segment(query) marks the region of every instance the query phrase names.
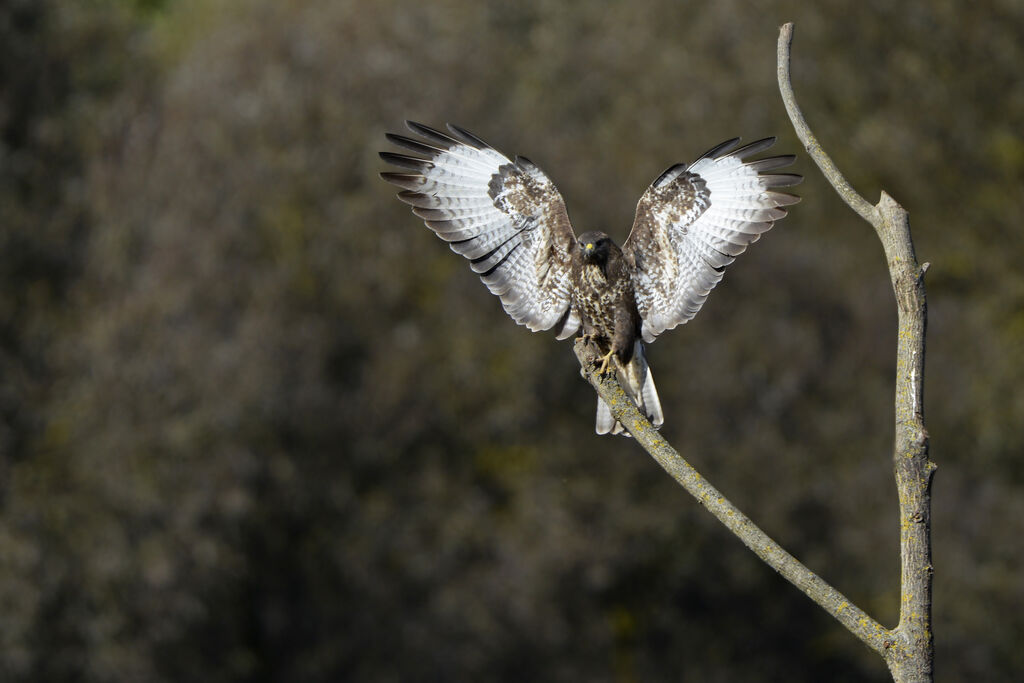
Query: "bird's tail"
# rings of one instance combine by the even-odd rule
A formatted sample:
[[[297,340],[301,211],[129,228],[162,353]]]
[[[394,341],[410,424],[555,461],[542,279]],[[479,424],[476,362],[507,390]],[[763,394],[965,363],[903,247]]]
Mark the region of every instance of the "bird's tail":
[[[631,360],[624,366],[618,366],[617,377],[621,385],[640,410],[655,427],[660,427],[664,421],[662,409],[651,371],[646,360],[642,343],[637,339]],[[596,420],[596,434],[620,434],[630,436],[621,423],[616,421],[606,403],[599,396]]]

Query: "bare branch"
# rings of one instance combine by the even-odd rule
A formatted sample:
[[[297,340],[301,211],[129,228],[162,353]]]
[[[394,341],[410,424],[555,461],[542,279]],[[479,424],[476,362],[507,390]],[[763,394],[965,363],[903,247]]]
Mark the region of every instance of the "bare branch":
[[[760,558],[834,617],[872,649],[882,654],[893,638],[892,634],[843,595],[787,552],[727,499],[669,445],[639,411],[620,386],[613,373],[598,375],[595,371],[600,355],[596,349],[579,339],[574,348],[586,378],[609,406],[613,415],[645,450],[685,489]]]
[[[917,265],[906,211],[884,191],[878,204],[873,206],[854,190],[813,135],[796,102],[791,83],[790,58],[793,24],[781,26],[778,47],[778,83],[788,114],[806,150],[844,201],[875,228],[886,254],[899,315],[895,412],[896,426],[894,465],[900,504],[901,540],[901,594],[900,621],[895,629],[886,629],[782,548],[710,484],[666,442],[637,409],[619,385],[613,374],[601,376],[594,372],[599,353],[579,339],[574,347],[585,376],[608,405],[613,415],[648,453],[680,484],[756,554],[884,658],[896,683],[923,683],[932,681],[934,647],[931,629],[932,579],[930,528],[930,490],[935,465],[928,458],[928,437],[923,420],[924,339],[927,313],[923,276],[928,265]]]
[[[810,156],[846,203],[865,220],[877,227],[877,218],[874,207],[858,193],[852,187],[829,156],[825,153],[817,139],[811,131],[797,105],[791,83],[790,70],[790,46],[793,34],[793,23],[787,23],[781,27],[778,44],[777,73],[780,90],[784,104],[798,136]]]
[[[796,102],[790,75],[790,50],[793,34],[793,23],[781,26],[778,44],[778,76],[780,92],[795,130],[810,155],[837,192],[850,207],[874,227],[884,248],[898,309],[897,364],[895,411],[896,435],[893,458],[900,505],[901,549],[901,592],[900,621],[883,655],[895,680],[900,683],[932,681],[934,649],[931,620],[932,612],[932,575],[930,527],[932,478],[936,465],[930,461],[928,435],[924,425],[923,386],[927,309],[923,277],[928,265],[918,266],[910,233],[908,214],[891,196],[882,191],[878,205],[872,206],[851,187],[813,135]]]

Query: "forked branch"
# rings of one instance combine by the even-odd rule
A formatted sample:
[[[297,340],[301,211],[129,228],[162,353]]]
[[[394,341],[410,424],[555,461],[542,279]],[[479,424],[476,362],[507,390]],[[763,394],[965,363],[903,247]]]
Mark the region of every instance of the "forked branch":
[[[931,512],[931,482],[936,466],[929,458],[929,440],[924,424],[923,388],[927,310],[923,277],[928,264],[918,265],[910,232],[908,214],[892,197],[883,191],[877,204],[873,206],[852,188],[813,135],[796,102],[790,75],[790,51],[794,24],[788,23],[780,28],[777,59],[779,88],[794,129],[811,157],[847,204],[873,226],[883,246],[897,305],[898,317],[894,465],[900,508],[901,550],[901,591],[900,620],[883,655],[896,682],[932,681],[934,650],[932,627],[932,575],[930,528]]]
[[[812,599],[885,660],[896,683],[931,682],[934,652],[931,625],[932,578],[930,534],[930,487],[935,465],[928,458],[928,436],[923,423],[923,386],[926,303],[923,276],[928,264],[918,266],[910,234],[907,212],[885,192],[874,206],[853,189],[812,133],[796,103],[790,79],[790,48],[794,26],[788,23],[781,28],[778,44],[778,81],[783,100],[799,139],[835,190],[854,211],[873,226],[883,246],[889,268],[899,316],[895,413],[896,427],[894,466],[900,504],[901,549],[901,592],[900,623],[892,630],[881,625],[777,544],[712,486],[658,434],[620,387],[613,374],[600,376],[595,371],[598,352],[580,340],[574,347],[586,377],[609,406],[613,415],[669,474],[764,561]]]

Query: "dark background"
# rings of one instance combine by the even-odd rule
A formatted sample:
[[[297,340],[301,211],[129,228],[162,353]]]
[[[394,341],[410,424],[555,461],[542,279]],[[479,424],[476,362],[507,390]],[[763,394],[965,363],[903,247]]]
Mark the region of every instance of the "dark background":
[[[630,441],[593,435],[594,391],[582,381],[569,345],[515,326],[463,262],[425,229],[377,178],[384,135],[407,119],[464,125],[507,153],[529,155],[558,183],[578,231],[602,229],[623,240],[640,194],[660,172],[728,137],[779,135],[778,152],[799,152],[774,80],[777,26],[795,20],[793,83],[810,124],[854,185],[873,202],[882,187],[909,209],[920,261],[930,261],[927,403],[934,461],[935,630],[938,681],[1011,680],[1024,672],[1024,497],[1024,276],[1019,268],[1024,207],[1024,5],[1020,2],[603,2],[63,0],[6,0],[0,9],[0,674],[4,681],[591,681],[886,681],[882,661],[750,554]],[[732,267],[695,322],[664,336],[649,351],[667,417],[663,434],[732,500],[803,561],[887,626],[895,624],[899,600],[897,502],[892,473],[895,308],[881,246],[801,154],[802,204]]]

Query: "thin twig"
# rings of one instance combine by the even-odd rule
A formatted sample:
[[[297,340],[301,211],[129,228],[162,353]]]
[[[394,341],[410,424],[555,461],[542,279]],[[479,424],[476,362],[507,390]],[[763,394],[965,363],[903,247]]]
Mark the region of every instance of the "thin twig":
[[[595,371],[600,353],[580,339],[574,348],[587,379],[609,406],[613,415],[645,450],[682,486],[759,557],[839,621],[871,648],[882,654],[891,641],[892,634],[843,595],[787,552],[727,499],[669,445],[638,410],[622,389],[613,373],[598,375]]]
[[[878,218],[874,207],[858,193],[852,187],[829,156],[825,153],[817,139],[811,131],[797,105],[791,83],[790,70],[790,47],[793,35],[793,23],[787,23],[780,28],[777,59],[777,73],[780,92],[787,111],[797,134],[809,155],[846,203],[865,220],[877,227]]]

